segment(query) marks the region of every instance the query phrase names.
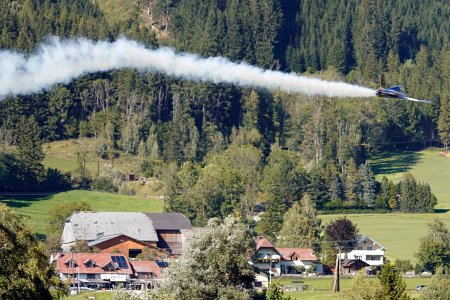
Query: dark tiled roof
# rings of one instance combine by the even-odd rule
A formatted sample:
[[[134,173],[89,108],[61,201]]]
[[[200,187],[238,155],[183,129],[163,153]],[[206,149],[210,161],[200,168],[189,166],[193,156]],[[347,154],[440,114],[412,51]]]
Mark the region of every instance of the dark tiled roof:
[[[152,220],[153,226],[157,230],[172,230],[191,229],[192,227],[191,223],[183,214],[179,213],[144,213]]]
[[[370,265],[361,260],[357,259],[356,260],[352,259],[345,259],[344,261],[343,259],[342,267],[347,268],[351,267],[351,266],[355,265],[362,268]]]

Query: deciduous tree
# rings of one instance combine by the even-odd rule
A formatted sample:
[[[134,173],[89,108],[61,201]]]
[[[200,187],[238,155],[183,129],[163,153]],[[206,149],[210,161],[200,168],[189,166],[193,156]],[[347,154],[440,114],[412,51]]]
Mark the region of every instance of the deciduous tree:
[[[44,299],[60,299],[66,292],[63,284],[55,273],[47,258],[44,251],[44,247],[37,241],[32,230],[20,222],[19,218],[8,208],[4,204],[0,203],[0,299]]]
[[[438,266],[445,267],[450,267],[450,234],[448,229],[444,223],[440,220],[436,218],[432,222],[428,224],[428,230],[427,235],[421,238],[418,252],[415,255],[418,259],[421,264],[429,271],[434,272]]]
[[[228,217],[221,223],[216,219],[210,220],[208,229],[191,237],[188,241],[185,252],[177,263],[171,264],[165,274],[165,280],[159,293],[179,299],[250,299],[254,276],[252,268],[248,263],[248,259],[254,252],[254,242],[244,224],[232,217]]]

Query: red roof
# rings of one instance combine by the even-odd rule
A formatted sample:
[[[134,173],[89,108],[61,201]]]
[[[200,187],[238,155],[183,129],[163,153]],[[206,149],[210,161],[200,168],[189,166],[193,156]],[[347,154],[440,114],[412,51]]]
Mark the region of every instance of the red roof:
[[[162,274],[161,271],[160,267],[153,261],[130,261],[130,263],[136,273],[153,273],[157,276],[156,277],[160,278]]]
[[[56,268],[57,272],[62,273],[66,273],[70,274],[74,272],[78,273],[89,274],[103,274],[107,273],[116,274],[133,274],[131,267],[125,256],[120,254],[102,253],[62,253],[56,262]],[[125,261],[126,267],[119,268],[117,264],[112,261],[112,256],[116,256],[123,257],[122,261]],[[109,271],[102,268],[110,264],[111,264],[116,267],[114,271]],[[92,267],[88,267],[88,264],[91,260],[95,265]],[[72,259],[75,263],[73,268],[70,263]]]
[[[259,238],[261,239],[257,240],[256,250],[259,250],[261,248],[275,248],[274,245],[267,240],[263,238]]]
[[[310,248],[276,248],[278,251],[282,256],[283,260],[292,260],[293,254],[294,256],[295,253],[298,258],[298,260],[307,261],[317,261],[317,259],[312,249]]]

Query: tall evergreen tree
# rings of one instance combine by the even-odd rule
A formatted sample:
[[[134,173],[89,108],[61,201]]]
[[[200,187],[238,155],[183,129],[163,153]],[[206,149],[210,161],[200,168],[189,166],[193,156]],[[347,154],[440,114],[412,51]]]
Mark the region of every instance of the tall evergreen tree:
[[[312,248],[316,252],[320,252],[320,235],[322,230],[321,221],[317,216],[314,202],[310,199],[309,195],[306,193],[302,196],[301,203],[296,202],[286,213],[284,217],[283,225],[280,231],[280,238],[276,246],[285,247],[291,247]]]

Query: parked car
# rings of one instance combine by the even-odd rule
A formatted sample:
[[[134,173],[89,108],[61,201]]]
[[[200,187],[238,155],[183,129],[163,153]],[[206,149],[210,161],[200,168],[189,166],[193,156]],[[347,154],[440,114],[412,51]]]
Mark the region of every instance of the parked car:
[[[423,285],[418,285],[416,288],[417,291],[421,291],[427,286]]]

